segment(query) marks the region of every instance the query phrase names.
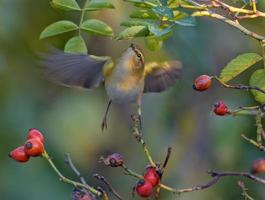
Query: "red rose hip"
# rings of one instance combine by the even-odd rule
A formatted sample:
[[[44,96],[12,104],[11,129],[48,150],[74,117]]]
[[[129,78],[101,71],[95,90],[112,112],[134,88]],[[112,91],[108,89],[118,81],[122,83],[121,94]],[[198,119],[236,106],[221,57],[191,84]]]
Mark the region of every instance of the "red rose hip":
[[[44,137],[40,131],[34,128],[31,128],[31,130],[30,128],[27,136],[27,139],[32,139],[34,138],[39,139],[43,144],[45,141]]]
[[[227,114],[228,112],[228,108],[226,104],[222,101],[217,102],[214,106],[214,110],[213,110],[216,115],[223,116]]]
[[[207,75],[202,75],[198,77],[197,77],[194,82],[193,87],[195,90],[199,91],[203,91],[208,89],[211,85],[211,77]]]
[[[148,167],[144,175],[145,182],[146,181],[147,181],[151,183],[153,187],[157,186],[160,180],[160,176],[158,172],[155,167]]]
[[[255,160],[252,166],[251,171],[252,174],[265,173],[265,159],[257,159],[259,160]]]
[[[136,185],[135,188],[135,190],[139,196],[144,197],[149,197],[153,192],[153,187],[151,183],[142,179],[143,180],[139,180]]]
[[[29,159],[29,157],[25,152],[24,146],[20,146],[9,153],[9,157],[10,157],[18,162],[27,162]]]
[[[39,139],[35,138],[36,139],[31,139],[27,140],[24,146],[25,150],[25,153],[29,156],[38,157],[36,156],[41,156],[44,151],[44,146],[43,144]]]

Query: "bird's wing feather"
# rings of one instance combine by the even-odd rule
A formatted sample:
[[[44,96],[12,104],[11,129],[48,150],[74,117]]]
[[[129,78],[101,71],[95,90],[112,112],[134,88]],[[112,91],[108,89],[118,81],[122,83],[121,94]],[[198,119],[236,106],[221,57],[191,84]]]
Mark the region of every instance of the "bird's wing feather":
[[[170,61],[168,62],[164,62],[160,63],[154,62],[147,63],[145,66],[145,82],[144,91],[145,93],[150,92],[160,92],[165,90],[169,87],[174,85],[176,82],[180,74],[181,68],[181,63],[178,61]]]
[[[74,87],[90,89],[97,87],[104,79],[103,73],[102,71],[105,64],[111,59],[108,57],[100,57],[89,55],[77,53],[66,53],[56,49],[53,49],[50,53],[42,54],[42,59],[41,64],[44,68],[48,79],[58,84],[70,87]]]

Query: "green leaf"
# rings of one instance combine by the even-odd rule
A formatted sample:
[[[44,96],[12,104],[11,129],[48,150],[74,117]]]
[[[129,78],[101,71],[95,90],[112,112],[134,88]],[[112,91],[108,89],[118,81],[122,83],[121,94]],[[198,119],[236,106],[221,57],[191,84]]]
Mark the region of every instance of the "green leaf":
[[[226,82],[227,82],[234,78],[247,69],[262,59],[263,58],[259,55],[255,53],[246,53],[238,56],[227,64],[227,66],[225,66],[221,72],[220,77],[221,81]]]
[[[160,5],[160,4],[159,0],[143,0],[145,1],[141,0],[123,0],[127,2],[133,3],[134,6],[144,8],[149,8],[154,7]]]
[[[147,36],[149,37],[145,37],[144,40],[146,45],[149,50],[154,51],[160,50],[163,44],[163,41],[159,38],[155,36]]]
[[[75,0],[52,0],[51,3],[52,7],[64,10],[71,11],[81,11],[81,9]]]
[[[84,21],[81,25],[81,29],[91,34],[96,35],[109,36],[113,36],[113,32],[111,27],[106,24],[105,22],[95,19],[91,19]]]
[[[265,71],[264,69],[261,69],[257,70],[252,74],[249,82],[250,84],[250,86],[255,86],[260,88],[264,90],[265,90]],[[265,103],[265,94],[264,94],[260,92],[255,90],[251,90],[252,93],[256,101],[260,102],[261,103]]]
[[[52,24],[51,24],[44,29],[41,33],[40,35],[40,39],[41,39],[57,35],[67,32],[68,32],[79,29],[78,28],[78,26],[74,23],[70,21],[64,20],[56,22]]]
[[[162,17],[165,17],[170,19],[174,17],[173,10],[166,6],[159,6],[152,8],[152,11],[158,15]]]
[[[196,26],[196,22],[195,17],[189,16],[191,17],[187,17],[179,20],[175,20],[174,22],[179,25],[184,26]]]
[[[172,29],[174,25],[168,26],[170,27],[164,28],[160,27],[158,24],[152,23],[154,24],[149,24],[148,27],[149,31],[155,35],[155,36],[160,37],[164,37],[166,35],[170,34],[171,31],[172,33],[173,29]]]
[[[125,21],[120,24],[122,26],[128,27],[135,26],[141,26],[142,25],[143,26],[148,25],[148,22],[146,22],[142,20],[128,20],[130,21]]]
[[[104,9],[113,9],[115,8],[114,5],[106,0],[90,0],[92,1],[87,1],[87,2],[84,7],[85,10],[90,11],[94,11]]]
[[[148,19],[158,19],[157,15],[151,10],[135,10],[137,11],[133,11],[130,15],[131,18]]]
[[[132,26],[127,28],[121,32],[119,34],[116,38],[118,40],[122,40],[131,39],[135,37],[140,37],[147,36],[149,33],[147,26]]]
[[[168,0],[160,0],[160,1],[163,6],[167,6],[168,2]]]
[[[87,53],[87,49],[84,39],[80,36],[75,36],[71,38],[70,38],[65,45],[64,50],[64,52],[71,53],[82,53],[86,54]]]

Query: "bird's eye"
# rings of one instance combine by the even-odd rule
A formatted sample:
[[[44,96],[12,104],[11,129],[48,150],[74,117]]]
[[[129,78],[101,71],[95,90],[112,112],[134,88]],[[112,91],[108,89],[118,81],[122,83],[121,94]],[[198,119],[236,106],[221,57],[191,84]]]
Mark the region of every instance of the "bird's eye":
[[[136,55],[138,56],[136,57],[141,58],[141,55],[139,54]]]

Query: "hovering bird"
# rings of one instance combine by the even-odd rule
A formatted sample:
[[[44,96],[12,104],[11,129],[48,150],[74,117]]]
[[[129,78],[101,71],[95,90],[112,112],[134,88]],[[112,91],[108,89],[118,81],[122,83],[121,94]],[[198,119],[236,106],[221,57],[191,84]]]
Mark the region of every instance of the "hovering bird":
[[[107,118],[109,109],[112,102],[120,104],[136,103],[138,115],[141,123],[141,105],[143,93],[156,92],[161,92],[174,85],[179,77],[181,68],[181,63],[178,61],[160,62],[162,63],[152,62],[145,63],[143,53],[137,45],[131,44],[127,50],[123,53],[116,63],[109,57],[100,57],[92,55],[88,55],[79,53],[65,53],[58,50],[54,50],[49,53],[43,55],[43,59],[42,64],[45,70],[48,79],[58,84],[69,87],[78,88],[93,89],[104,83],[107,94],[109,98],[108,104],[101,124],[102,132],[107,126]]]

